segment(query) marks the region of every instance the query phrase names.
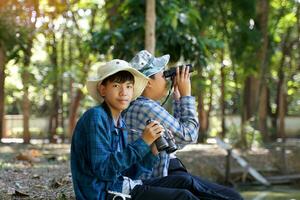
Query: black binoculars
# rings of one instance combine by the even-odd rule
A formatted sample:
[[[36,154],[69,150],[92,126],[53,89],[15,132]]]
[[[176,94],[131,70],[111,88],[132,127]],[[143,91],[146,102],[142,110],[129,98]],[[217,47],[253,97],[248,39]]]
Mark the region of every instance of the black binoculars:
[[[154,141],[156,142],[154,142],[159,152],[164,151],[169,154],[175,152],[177,149],[177,145],[174,143],[172,134],[170,134],[167,130],[166,133],[162,136],[161,136]],[[154,120],[150,119],[145,122],[148,124],[152,122]]]
[[[171,78],[175,76],[176,76],[176,67],[171,67],[171,68],[163,72],[164,77],[167,78]],[[184,66],[189,67],[189,73],[193,72],[194,70],[192,66],[192,64],[187,64]],[[180,65],[182,66],[179,66],[179,71],[181,72],[184,65]]]

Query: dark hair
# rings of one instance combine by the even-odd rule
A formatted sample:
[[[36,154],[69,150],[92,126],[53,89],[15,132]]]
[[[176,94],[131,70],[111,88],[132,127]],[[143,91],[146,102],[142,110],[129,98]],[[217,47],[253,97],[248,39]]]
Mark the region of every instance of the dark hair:
[[[150,76],[149,77],[149,78],[154,79],[155,79],[155,74],[154,74]]]
[[[123,83],[127,81],[132,81],[134,84],[134,77],[130,72],[126,71],[120,71],[104,79],[101,84],[104,85],[108,84],[106,83],[108,82],[112,82]]]

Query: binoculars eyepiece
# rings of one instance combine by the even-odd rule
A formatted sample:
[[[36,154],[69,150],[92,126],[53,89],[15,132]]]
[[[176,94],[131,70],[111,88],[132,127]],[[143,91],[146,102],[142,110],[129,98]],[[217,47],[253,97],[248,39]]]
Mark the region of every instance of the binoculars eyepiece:
[[[177,146],[174,142],[173,140],[173,136],[170,133],[166,132],[165,135],[161,136],[155,140],[155,144],[159,152],[164,151],[169,154],[175,152],[177,150]],[[150,123],[154,120],[150,119],[145,123],[148,124]]]
[[[163,74],[165,78],[171,78],[175,76],[176,76],[176,67],[172,67],[169,69],[164,71]],[[192,64],[187,64],[184,66],[189,67],[189,73],[193,72],[194,70],[192,66]],[[182,66],[179,66],[179,71],[181,72],[184,65],[180,65]]]

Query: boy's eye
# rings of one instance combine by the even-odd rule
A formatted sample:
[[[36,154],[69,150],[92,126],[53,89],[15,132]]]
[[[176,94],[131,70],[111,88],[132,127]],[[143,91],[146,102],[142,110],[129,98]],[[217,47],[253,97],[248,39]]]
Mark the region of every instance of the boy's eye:
[[[127,85],[127,88],[131,89],[132,87],[133,89],[133,85]]]
[[[113,88],[114,86],[115,88],[120,86],[117,84],[113,84]]]

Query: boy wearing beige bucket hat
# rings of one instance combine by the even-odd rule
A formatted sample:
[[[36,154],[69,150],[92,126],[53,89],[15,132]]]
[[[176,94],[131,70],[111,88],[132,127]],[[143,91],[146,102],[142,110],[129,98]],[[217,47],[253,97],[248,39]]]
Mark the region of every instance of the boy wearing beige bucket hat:
[[[77,123],[73,134],[71,146],[71,166],[72,178],[76,199],[95,199],[99,200],[116,199],[156,200],[197,199],[199,194],[192,187],[191,180],[184,177],[178,176],[151,179],[147,180],[136,180],[139,175],[151,171],[153,167],[158,161],[157,151],[155,147],[152,143],[163,134],[164,130],[162,126],[156,121],[152,121],[142,130],[138,139],[129,144],[127,141],[127,133],[128,129],[122,119],[121,112],[128,107],[131,100],[139,96],[144,89],[149,79],[128,64],[126,61],[115,59],[103,65],[98,66],[97,76],[88,80],[86,86],[87,86],[88,94],[100,104],[86,111],[80,118]]]

